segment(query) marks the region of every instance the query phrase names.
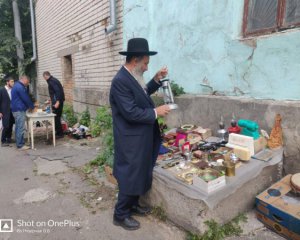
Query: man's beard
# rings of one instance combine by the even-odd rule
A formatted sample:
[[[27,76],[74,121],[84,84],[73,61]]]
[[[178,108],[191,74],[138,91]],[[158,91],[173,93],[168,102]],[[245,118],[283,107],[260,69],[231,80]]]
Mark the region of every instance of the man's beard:
[[[146,89],[146,85],[145,82],[143,75],[143,70],[142,72],[141,67],[142,66],[138,65],[134,68],[133,67],[132,73],[135,78],[143,89]]]

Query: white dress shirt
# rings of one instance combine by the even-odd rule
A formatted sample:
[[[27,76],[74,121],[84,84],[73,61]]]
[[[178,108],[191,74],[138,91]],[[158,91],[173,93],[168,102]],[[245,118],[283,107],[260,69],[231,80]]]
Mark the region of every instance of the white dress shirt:
[[[11,100],[11,91],[12,89],[6,86],[5,87],[6,91],[7,90],[10,100]]]

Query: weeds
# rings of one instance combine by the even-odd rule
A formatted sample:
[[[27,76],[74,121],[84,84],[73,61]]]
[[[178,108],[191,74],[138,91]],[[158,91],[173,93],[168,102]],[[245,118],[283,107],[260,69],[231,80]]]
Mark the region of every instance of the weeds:
[[[243,214],[239,214],[239,215],[229,222],[223,225],[218,224],[215,220],[211,220],[205,221],[206,226],[207,225],[208,229],[203,235],[199,235],[195,234],[189,232],[187,236],[187,240],[221,240],[225,238],[225,237],[234,236],[239,236],[241,235],[243,231],[239,225],[240,222],[245,222],[247,221],[247,217]]]
[[[156,218],[160,219],[160,220],[165,222],[167,219],[167,215],[165,211],[161,205],[159,206],[154,206],[151,212]]]
[[[86,110],[80,114],[80,119],[79,123],[82,125],[87,126],[85,127],[90,127],[91,122],[91,118],[90,113],[88,108],[86,108]]]
[[[94,120],[91,124],[91,132],[93,136],[97,136],[101,135],[103,136],[102,143],[102,149],[103,149],[97,157],[93,160],[88,163],[92,166],[98,166],[99,168],[99,172],[103,171],[104,164],[105,165],[112,167],[113,166],[114,150],[114,143],[112,125],[112,118],[111,113],[109,107],[105,106],[98,108],[97,110],[97,114]]]
[[[68,123],[69,126],[71,127],[76,124],[78,120],[77,117],[74,112],[73,107],[73,106],[69,104],[65,104],[63,108],[63,115],[65,119]]]

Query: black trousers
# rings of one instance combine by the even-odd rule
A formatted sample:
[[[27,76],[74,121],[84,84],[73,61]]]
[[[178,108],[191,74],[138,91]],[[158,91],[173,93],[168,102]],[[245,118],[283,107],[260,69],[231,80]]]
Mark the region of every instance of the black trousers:
[[[124,194],[121,192],[119,192],[117,202],[115,206],[114,215],[117,219],[122,220],[125,218],[130,217],[131,215],[131,208],[138,205],[139,196],[128,195]]]
[[[53,107],[52,110],[53,113],[56,114],[55,119],[55,127],[56,135],[63,135],[63,131],[61,123],[61,118],[63,110],[63,102],[62,102],[57,109]]]
[[[12,113],[10,114],[9,125],[3,128],[2,133],[1,142],[4,143],[10,143],[12,135],[12,131],[14,122],[14,118],[12,114]]]

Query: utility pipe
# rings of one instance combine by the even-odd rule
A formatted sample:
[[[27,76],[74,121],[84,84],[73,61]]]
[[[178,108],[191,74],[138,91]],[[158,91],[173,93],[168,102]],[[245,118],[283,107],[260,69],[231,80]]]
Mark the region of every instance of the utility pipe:
[[[116,16],[116,1],[118,0],[110,0],[110,24],[109,26],[105,28],[105,33],[108,34],[116,30],[117,21]]]
[[[30,0],[30,7],[31,23],[32,39],[33,55],[31,59],[31,62],[35,61],[37,57],[36,50],[36,37],[35,24],[34,15],[33,0]]]
[[[24,61],[24,52],[22,38],[21,26],[19,10],[17,0],[13,0],[12,2],[13,12],[14,22],[15,38],[17,39],[18,43],[16,47],[17,56],[18,62],[18,74],[21,76],[24,72],[24,65],[23,67]]]

